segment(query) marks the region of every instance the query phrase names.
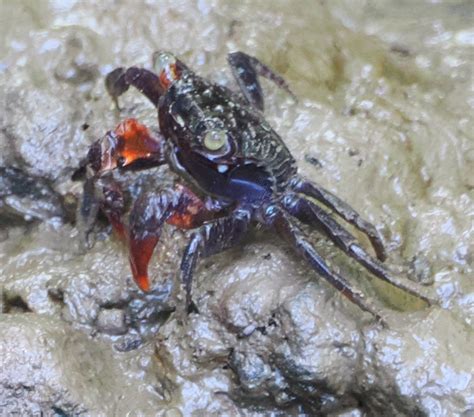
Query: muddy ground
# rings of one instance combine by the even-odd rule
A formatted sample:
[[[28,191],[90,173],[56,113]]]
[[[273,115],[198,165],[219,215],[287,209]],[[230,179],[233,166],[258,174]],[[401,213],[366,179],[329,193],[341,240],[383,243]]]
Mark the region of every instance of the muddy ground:
[[[474,57],[473,4],[469,1],[348,0],[324,1],[232,1],[228,0],[170,1],[1,1],[0,6],[0,299],[0,415],[95,416],[403,416],[474,416],[474,291],[473,274],[474,100],[472,67]],[[351,204],[380,230],[388,250],[387,266],[405,278],[417,281],[439,299],[439,305],[430,308],[374,279],[316,233],[310,235],[331,265],[362,288],[383,310],[390,327],[384,329],[330,287],[270,231],[253,230],[241,246],[200,262],[192,295],[199,310],[182,324],[174,311],[181,298],[174,292],[177,264],[187,235],[167,227],[153,262],[154,296],[145,297],[134,286],[124,250],[103,221],[96,226],[94,247],[84,252],[74,220],[74,204],[81,191],[81,183],[70,179],[91,143],[123,118],[131,116],[156,127],[156,111],[135,91],[124,96],[118,113],[104,90],[103,77],[116,66],[149,65],[153,51],[172,50],[201,75],[235,88],[226,60],[226,54],[239,49],[256,56],[284,75],[299,99],[298,103],[266,81],[266,117],[284,139],[298,161],[300,173],[319,182]],[[135,189],[164,187],[175,179],[166,168],[126,178],[139,184]]]

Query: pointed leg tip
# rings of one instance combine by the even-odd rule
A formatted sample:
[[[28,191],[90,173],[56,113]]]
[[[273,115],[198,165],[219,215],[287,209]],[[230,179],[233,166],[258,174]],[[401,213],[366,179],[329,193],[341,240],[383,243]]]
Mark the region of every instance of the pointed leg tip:
[[[138,239],[137,237],[136,228],[132,224],[128,233],[129,239],[129,261],[134,281],[142,291],[146,292],[150,291],[150,283],[148,273],[148,266],[159,237],[159,233],[156,231],[152,234],[144,238]]]
[[[384,250],[380,251],[377,251],[376,253],[377,259],[381,262],[385,262],[385,261],[387,258],[387,256]]]
[[[297,104],[299,103],[299,99],[297,95],[290,89],[288,87],[287,91],[290,96],[291,96],[295,103],[296,104]]]
[[[199,314],[199,311],[196,305],[193,300],[189,300],[191,301],[187,302],[187,314],[189,315],[193,313],[195,314]]]
[[[376,322],[384,329],[389,329],[389,327],[388,323],[385,318],[378,314],[376,314],[375,319],[376,317]]]
[[[114,108],[118,114],[119,113],[123,110],[122,109],[119,103],[118,97],[116,96],[111,95],[114,106]]]
[[[371,243],[373,249],[377,258],[380,262],[384,262],[387,258],[387,255],[385,247],[381,238],[377,231],[374,231],[373,234],[367,233],[369,234],[367,234]]]
[[[431,296],[424,295],[420,298],[422,298],[422,300],[426,302],[430,307],[433,306],[439,306],[440,304],[439,300]]]
[[[138,276],[134,277],[134,279],[139,288],[144,292],[149,292],[150,290],[150,282],[147,275],[141,275],[143,276]]]

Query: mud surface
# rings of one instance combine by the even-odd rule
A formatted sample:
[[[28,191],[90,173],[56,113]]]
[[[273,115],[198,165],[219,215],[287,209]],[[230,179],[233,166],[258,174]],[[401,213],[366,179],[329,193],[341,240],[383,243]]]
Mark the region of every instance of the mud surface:
[[[97,2],[4,0],[0,4],[0,291],[0,415],[91,416],[263,416],[274,415],[467,417],[474,415],[474,336],[473,229],[474,100],[472,71],[474,55],[473,6],[471,1],[309,1],[235,2],[226,0],[138,2],[130,0]],[[186,235],[166,228],[153,263],[154,293],[144,297],[132,283],[125,253],[104,222],[96,227],[94,248],[83,252],[76,227],[70,224],[71,210],[82,186],[70,178],[92,142],[128,115],[156,127],[155,110],[135,91],[123,96],[120,115],[104,92],[103,77],[116,66],[149,65],[153,51],[163,49],[174,52],[199,73],[231,87],[235,85],[226,64],[226,53],[239,49],[258,57],[284,75],[299,99],[298,103],[265,81],[267,119],[287,142],[305,176],[314,179],[350,203],[381,231],[389,253],[388,266],[407,278],[426,284],[441,304],[427,309],[409,297],[373,279],[314,232],[316,246],[336,269],[355,282],[382,307],[390,328],[383,329],[326,284],[271,231],[252,231],[242,246],[201,262],[196,275],[193,298],[199,310],[183,322],[175,310],[182,297],[174,291],[175,273]],[[164,186],[174,180],[166,168],[126,179],[139,182],[135,189]]]

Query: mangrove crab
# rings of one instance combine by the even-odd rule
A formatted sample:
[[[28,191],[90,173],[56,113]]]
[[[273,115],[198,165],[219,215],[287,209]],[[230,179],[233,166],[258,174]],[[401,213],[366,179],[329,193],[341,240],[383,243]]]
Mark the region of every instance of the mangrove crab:
[[[240,89],[240,93],[210,82],[196,74],[171,53],[159,52],[153,58],[154,72],[139,67],[117,68],[106,77],[106,89],[118,106],[118,97],[133,86],[146,96],[157,109],[160,133],[154,133],[135,119],[127,119],[92,145],[87,155],[87,163],[92,173],[86,182],[81,212],[90,224],[99,208],[106,214],[118,234],[128,244],[131,269],[134,280],[143,291],[150,291],[148,265],[165,222],[179,228],[192,230],[181,261],[180,273],[188,305],[191,300],[191,283],[198,259],[220,252],[237,244],[253,223],[259,223],[278,232],[317,272],[351,301],[380,320],[381,316],[364,295],[325,262],[301,227],[301,223],[312,226],[332,240],[335,245],[377,277],[430,303],[430,299],[419,291],[414,283],[402,279],[387,270],[382,264],[386,257],[382,241],[375,227],[366,221],[349,205],[322,187],[299,176],[295,161],[280,137],[263,117],[264,99],[258,76],[269,79],[294,97],[284,79],[254,57],[241,52],[230,53],[228,61]],[[172,189],[144,193],[134,202],[127,225],[122,219],[124,212],[123,193],[110,176],[112,170],[141,169],[158,166],[166,163],[187,185],[179,183]],[[370,255],[350,232],[335,219],[332,213],[368,236],[377,258]]]

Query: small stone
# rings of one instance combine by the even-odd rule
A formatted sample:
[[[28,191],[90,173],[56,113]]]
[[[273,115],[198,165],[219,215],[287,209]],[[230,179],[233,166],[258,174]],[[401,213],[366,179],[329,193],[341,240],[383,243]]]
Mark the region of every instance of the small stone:
[[[100,332],[106,333],[112,335],[119,335],[127,333],[127,327],[125,323],[125,315],[123,310],[117,309],[108,309],[100,311],[97,320],[97,327]]]

